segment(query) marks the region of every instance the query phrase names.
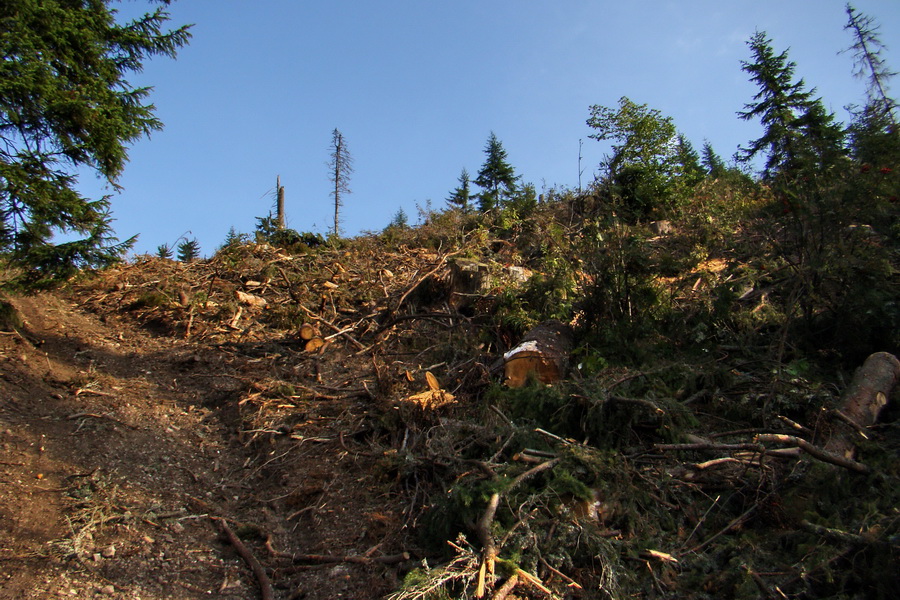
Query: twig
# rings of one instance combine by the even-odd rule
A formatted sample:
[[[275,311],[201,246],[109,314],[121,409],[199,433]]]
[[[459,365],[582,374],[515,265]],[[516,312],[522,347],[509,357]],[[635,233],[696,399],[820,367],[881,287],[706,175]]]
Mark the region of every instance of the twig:
[[[857,431],[863,438],[868,440],[869,438],[864,427],[851,418],[839,409],[835,409],[831,411],[833,415],[841,420]]]
[[[274,600],[274,594],[271,582],[263,567],[231,529],[224,518],[218,517],[210,517],[214,520],[218,521],[223,531],[232,545],[241,557],[250,567],[257,579],[260,588],[262,600]]]
[[[756,436],[756,441],[763,443],[769,442],[790,444],[800,448],[808,454],[824,462],[827,462],[863,474],[867,474],[872,471],[868,466],[850,459],[826,451],[814,445],[799,437],[780,434],[761,434]]]
[[[757,510],[759,504],[755,504],[746,511],[727,524],[725,528],[708,538],[702,543],[687,551],[679,552],[678,556],[697,552],[711,543],[720,536],[726,534],[735,527],[744,522],[751,514]]]
[[[807,435],[813,435],[813,433],[810,429],[799,423],[798,423],[787,417],[782,415],[778,415],[777,418],[783,422],[791,428]]]
[[[861,535],[854,534],[836,529],[814,524],[806,520],[802,520],[800,523],[801,528],[819,537],[824,538],[830,541],[855,546],[874,546],[889,547],[894,549],[900,548],[900,544],[893,543]]]
[[[500,588],[496,591],[491,600],[505,600],[516,586],[519,580],[518,574],[512,574]]]
[[[535,428],[535,432],[539,434],[550,438],[564,445],[573,445],[573,442],[565,439],[540,428]]]
[[[541,564],[550,571],[563,579],[569,583],[573,587],[577,589],[583,589],[583,587],[573,579],[569,577],[549,564],[543,557],[539,557]]]

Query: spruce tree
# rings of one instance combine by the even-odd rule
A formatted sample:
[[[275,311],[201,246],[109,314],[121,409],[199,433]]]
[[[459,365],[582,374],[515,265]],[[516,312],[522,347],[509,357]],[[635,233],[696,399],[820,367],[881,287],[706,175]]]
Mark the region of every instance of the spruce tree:
[[[491,132],[484,150],[487,157],[474,182],[484,190],[478,195],[479,203],[479,209],[483,212],[502,205],[504,200],[516,192],[518,178],[515,174],[513,168],[508,162],[507,153],[495,133]]]
[[[700,157],[689,140],[682,134],[678,134],[673,158],[677,166],[678,175],[684,186],[689,187],[693,187],[703,179],[704,175],[700,162]]]
[[[708,140],[705,140],[703,145],[701,162],[710,177],[714,179],[720,178],[727,172],[727,168],[721,157],[717,154]]]
[[[147,99],[151,88],[134,88],[128,81],[130,75],[141,70],[146,59],[156,55],[174,56],[190,37],[187,26],[166,32],[163,28],[170,16],[161,7],[130,23],[117,24],[110,0],[79,1],[47,0],[3,0],[0,9],[0,131],[0,253],[25,273],[19,281],[37,285],[50,283],[85,267],[102,267],[118,260],[134,242],[134,238],[120,244],[111,231],[110,198],[88,199],[76,190],[78,170],[92,169],[114,189],[126,165],[128,145],[162,126]],[[75,239],[54,244],[55,236]]]
[[[756,32],[748,43],[755,62],[742,62],[743,70],[751,74],[751,79],[760,88],[753,101],[745,105],[745,110],[737,114],[744,120],[759,118],[765,130],[761,137],[742,150],[742,160],[749,161],[760,154],[765,154],[766,159],[763,176],[771,180],[777,175],[797,175],[802,170],[822,169],[833,163],[841,153],[843,134],[841,127],[834,122],[834,116],[826,111],[820,99],[812,97],[816,89],[807,90],[803,79],[794,81],[795,62],[789,61],[786,52],[776,54],[764,32]]]
[[[448,205],[458,208],[464,213],[469,212],[469,203],[471,198],[470,185],[470,177],[467,170],[463,168],[458,179],[459,184],[451,193],[447,200]]]
[[[179,244],[177,248],[177,257],[179,261],[186,262],[192,262],[200,257],[200,246],[196,238],[188,240],[186,239]]]

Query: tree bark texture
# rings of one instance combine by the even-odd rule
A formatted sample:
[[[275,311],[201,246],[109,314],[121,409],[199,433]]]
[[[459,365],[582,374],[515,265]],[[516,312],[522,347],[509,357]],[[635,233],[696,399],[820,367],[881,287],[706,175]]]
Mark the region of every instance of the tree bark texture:
[[[842,399],[840,411],[844,416],[858,427],[860,431],[875,424],[882,410],[889,401],[891,393],[900,380],[900,361],[892,354],[885,352],[871,354],[856,372]],[[828,452],[847,458],[853,458],[855,453],[853,439],[858,430],[846,423],[838,422],[835,426],[835,430],[825,447]]]

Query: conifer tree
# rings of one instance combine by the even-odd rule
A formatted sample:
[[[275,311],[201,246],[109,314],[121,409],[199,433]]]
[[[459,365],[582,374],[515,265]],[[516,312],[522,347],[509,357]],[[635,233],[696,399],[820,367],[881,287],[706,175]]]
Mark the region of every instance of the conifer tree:
[[[888,68],[882,54],[885,47],[878,34],[879,28],[871,17],[858,12],[849,2],[845,7],[848,17],[848,22],[844,29],[851,31],[854,42],[848,50],[853,53],[855,69],[854,75],[861,78],[866,78],[867,84],[868,107],[871,112],[884,111],[886,119],[896,126],[897,122],[895,112],[896,104],[888,94],[888,81],[897,74]]]
[[[751,74],[751,80],[758,85],[759,91],[754,97],[754,102],[745,105],[745,110],[737,114],[744,120],[759,118],[765,130],[761,137],[742,150],[742,159],[748,161],[760,154],[767,155],[763,175],[769,180],[780,174],[796,174],[802,169],[821,169],[834,162],[842,152],[843,131],[834,121],[834,116],[826,111],[820,99],[813,97],[815,90],[807,90],[803,79],[794,81],[795,62],[789,61],[786,52],[776,54],[764,32],[756,32],[748,43],[755,62],[742,62],[743,70]]]
[[[141,71],[145,60],[156,55],[174,56],[190,37],[187,26],[166,32],[163,28],[170,16],[161,7],[132,22],[118,25],[110,0],[79,2],[56,0],[6,0],[0,4],[0,48],[4,57],[0,65],[0,253],[24,270],[23,283],[47,284],[84,267],[101,267],[117,260],[133,244],[134,238],[120,244],[111,231],[110,198],[88,199],[76,191],[78,169],[92,169],[114,189],[126,163],[128,145],[162,126],[147,98],[151,88],[135,88],[127,82],[130,74]],[[76,239],[56,244],[53,237],[60,234]]]
[[[171,247],[167,244],[160,244],[157,248],[156,256],[159,258],[168,259],[172,258],[173,254]]]
[[[704,175],[700,162],[700,157],[689,140],[682,134],[678,134],[674,154],[674,159],[677,166],[678,174],[684,185],[688,187],[693,187],[703,179]]]
[[[328,163],[330,178],[333,185],[332,195],[334,202],[334,221],[333,234],[336,238],[340,235],[339,214],[343,196],[350,193],[349,182],[350,176],[353,172],[353,160],[343,135],[336,127],[332,133],[331,155]]]
[[[180,262],[192,262],[200,257],[200,246],[196,238],[188,240],[186,239],[179,244],[177,248],[177,257]]]
[[[717,154],[708,140],[705,140],[703,145],[701,162],[707,173],[712,179],[720,178],[726,173],[727,169],[725,164],[721,157]]]
[[[851,151],[854,158],[866,168],[895,168],[900,165],[900,134],[896,114],[896,103],[888,94],[888,82],[896,74],[888,68],[882,54],[885,48],[878,35],[878,28],[872,18],[857,12],[851,5],[847,3],[848,24],[844,27],[853,34],[854,43],[848,50],[854,54],[855,76],[867,79],[867,102],[863,108],[855,110],[853,121],[848,129]]]
[[[451,193],[450,197],[447,198],[447,203],[452,207],[458,207],[464,213],[469,212],[469,204],[471,196],[470,189],[470,177],[467,170],[463,168],[458,179],[459,184]]]
[[[479,209],[483,212],[502,205],[504,199],[509,198],[516,190],[518,177],[515,175],[513,167],[507,162],[507,153],[495,133],[491,132],[485,148],[486,159],[474,182],[484,190],[478,195],[479,203]]]

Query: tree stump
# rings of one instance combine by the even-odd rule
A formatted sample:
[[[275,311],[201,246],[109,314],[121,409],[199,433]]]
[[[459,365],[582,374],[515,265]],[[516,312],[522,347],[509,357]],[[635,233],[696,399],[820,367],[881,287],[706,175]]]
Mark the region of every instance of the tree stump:
[[[515,388],[524,386],[530,376],[534,376],[540,382],[550,384],[562,379],[566,374],[569,358],[574,342],[574,335],[570,327],[558,321],[548,321],[538,325],[527,333],[518,345],[504,355],[505,373],[505,382],[508,387]]]
[[[841,405],[837,412],[844,422],[838,422],[834,432],[825,447],[827,451],[846,458],[854,458],[856,448],[852,440],[855,435],[876,423],[882,410],[889,401],[891,392],[900,380],[900,361],[892,354],[885,352],[878,352],[869,356],[863,364],[855,373],[842,399]]]

